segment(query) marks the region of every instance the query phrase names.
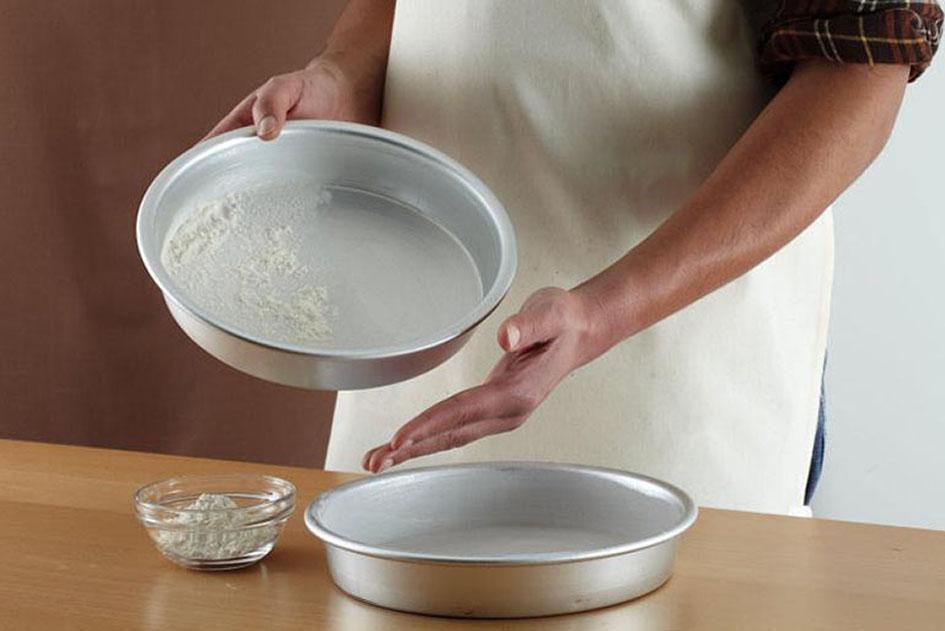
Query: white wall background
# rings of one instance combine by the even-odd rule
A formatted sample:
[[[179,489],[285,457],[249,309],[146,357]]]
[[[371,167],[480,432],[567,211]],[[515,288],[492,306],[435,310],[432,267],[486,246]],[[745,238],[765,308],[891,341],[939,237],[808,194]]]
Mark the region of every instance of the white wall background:
[[[827,374],[827,455],[823,477],[812,505],[817,517],[945,529],[945,202],[945,58],[943,54],[918,82],[909,86],[894,133],[881,157],[835,205],[837,256]]]

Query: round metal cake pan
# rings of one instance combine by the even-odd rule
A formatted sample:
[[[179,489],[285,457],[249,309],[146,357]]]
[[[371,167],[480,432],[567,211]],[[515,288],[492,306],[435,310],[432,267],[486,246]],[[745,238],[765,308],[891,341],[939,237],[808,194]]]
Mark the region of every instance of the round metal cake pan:
[[[430,370],[458,352],[476,326],[494,310],[509,289],[516,269],[516,245],[513,227],[501,203],[473,173],[439,151],[401,134],[363,125],[323,121],[291,121],[276,141],[261,142],[250,128],[236,130],[198,144],[167,165],[147,189],[138,211],[137,228],[138,251],[149,273],[162,292],[171,314],[187,335],[207,352],[236,369],[277,383],[313,389],[346,390],[374,387],[405,380]],[[231,326],[200,307],[176,286],[161,260],[162,249],[170,231],[194,204],[260,182],[285,182],[296,176],[393,200],[415,211],[450,234],[469,255],[482,286],[481,300],[462,317],[408,341],[346,347],[290,344],[265,339],[258,334]]]
[[[599,608],[633,599],[660,587],[672,574],[678,538],[696,520],[697,508],[685,492],[665,482],[622,471],[573,465],[534,463],[491,463],[417,468],[363,479],[331,489],[314,500],[304,514],[308,529],[325,544],[330,574],[338,587],[353,597],[390,609],[441,616],[479,618],[510,618],[555,615]]]

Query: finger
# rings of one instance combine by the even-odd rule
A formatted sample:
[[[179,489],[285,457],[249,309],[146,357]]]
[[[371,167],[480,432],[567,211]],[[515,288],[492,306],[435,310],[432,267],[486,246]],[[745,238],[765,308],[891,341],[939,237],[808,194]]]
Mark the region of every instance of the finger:
[[[268,140],[276,138],[284,125],[288,112],[298,103],[302,90],[302,80],[290,74],[271,78],[257,92],[257,97],[252,107],[252,116],[258,135],[261,139]]]
[[[253,103],[256,97],[254,93],[247,96],[241,101],[220,121],[206,134],[202,140],[252,124],[252,109]]]
[[[518,427],[519,423],[516,418],[492,418],[452,428],[440,433],[385,454],[377,463],[379,470],[384,470],[390,467],[415,458],[461,447],[485,437],[509,431]]]
[[[361,467],[366,470],[370,470],[371,459],[374,454],[382,447],[389,447],[389,443],[385,443],[385,444],[368,450],[364,455],[361,462]]]
[[[379,472],[391,466],[393,462],[384,462],[389,459],[392,450],[388,442],[369,451],[365,459],[366,463],[365,469],[372,472]]]
[[[498,333],[498,342],[505,351],[510,352],[548,341],[560,334],[563,324],[559,311],[550,305],[543,305],[536,308],[521,312],[508,318],[500,325]]]
[[[461,392],[431,407],[407,423],[395,433],[390,443],[392,450],[402,448],[407,441],[415,443],[454,427],[495,416],[501,399],[501,394],[493,384],[485,384]]]
[[[390,451],[390,444],[385,443],[367,451],[360,465],[367,471],[377,471],[384,460]]]

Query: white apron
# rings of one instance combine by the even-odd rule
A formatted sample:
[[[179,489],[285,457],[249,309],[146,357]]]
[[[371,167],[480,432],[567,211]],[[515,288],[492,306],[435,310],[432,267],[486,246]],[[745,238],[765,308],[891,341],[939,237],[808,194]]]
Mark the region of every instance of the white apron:
[[[384,125],[438,147],[477,173],[504,203],[517,229],[520,269],[508,298],[456,357],[426,375],[393,386],[339,395],[327,460],[330,470],[358,470],[363,452],[390,439],[397,428],[431,404],[481,381],[500,355],[495,329],[535,290],[550,285],[569,288],[602,270],[643,238],[688,198],[745,130],[769,98],[755,67],[753,37],[739,1],[573,0],[398,0],[386,87]],[[824,357],[833,259],[832,220],[828,212],[784,249],[745,276],[630,339],[565,380],[521,428],[456,450],[420,459],[402,466],[503,459],[564,461],[620,468],[660,477],[687,489],[701,505],[780,513],[793,513],[802,505],[817,416],[820,375]]]

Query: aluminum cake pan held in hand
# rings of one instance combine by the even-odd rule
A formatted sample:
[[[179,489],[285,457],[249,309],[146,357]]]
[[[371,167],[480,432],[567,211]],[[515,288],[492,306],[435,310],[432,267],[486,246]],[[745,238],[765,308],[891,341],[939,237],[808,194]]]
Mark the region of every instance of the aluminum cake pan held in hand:
[[[137,234],[140,256],[178,324],[199,346],[228,365],[266,380],[305,388],[343,390],[373,387],[408,379],[440,364],[460,349],[476,326],[494,310],[510,287],[516,267],[516,248],[513,227],[501,203],[473,173],[437,150],[402,135],[373,127],[340,122],[292,121],[276,141],[262,142],[246,127],[198,144],[173,161],[157,176],[145,194],[138,213]],[[322,258],[314,264],[335,282],[330,295],[338,310],[333,334],[325,339],[301,344],[268,339],[260,331],[246,330],[205,309],[177,285],[161,261],[162,249],[169,235],[197,205],[256,187],[297,183],[316,183],[331,194],[324,216],[306,236],[306,250]],[[436,241],[425,237],[440,234]]]
[[[324,541],[332,579],[343,590],[356,598],[392,609],[443,616],[485,618],[545,616],[587,610],[624,602],[660,587],[671,575],[679,536],[694,522],[698,511],[688,495],[672,485],[640,475],[613,470],[572,465],[533,463],[488,463],[410,469],[355,481],[321,494],[308,508],[304,517],[310,532]]]

